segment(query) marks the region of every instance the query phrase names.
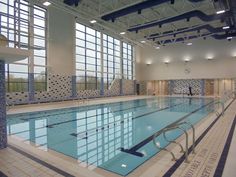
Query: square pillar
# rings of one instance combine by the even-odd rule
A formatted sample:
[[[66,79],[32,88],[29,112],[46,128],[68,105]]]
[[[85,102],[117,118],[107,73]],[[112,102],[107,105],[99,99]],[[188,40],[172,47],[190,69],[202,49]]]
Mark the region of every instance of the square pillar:
[[[77,96],[77,92],[76,83],[76,76],[73,75],[71,79],[72,80],[71,85],[72,89],[72,93],[71,97],[74,98],[78,97]]]
[[[105,78],[101,77],[100,86],[100,96],[104,96],[104,79]]]
[[[6,116],[6,99],[5,94],[6,96],[5,89],[5,61],[1,60],[0,61],[0,149],[6,148],[7,144],[7,133]]]
[[[35,92],[34,79],[34,73],[30,73],[28,74],[29,80],[29,101],[33,101],[34,99]]]
[[[202,83],[200,83],[201,87],[201,96],[204,96],[205,94],[205,80],[203,79],[202,78],[200,82]]]

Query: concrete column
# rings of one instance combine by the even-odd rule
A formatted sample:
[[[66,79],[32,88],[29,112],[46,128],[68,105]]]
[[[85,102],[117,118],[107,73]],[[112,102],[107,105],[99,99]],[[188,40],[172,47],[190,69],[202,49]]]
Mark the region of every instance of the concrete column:
[[[205,94],[205,80],[203,78],[201,81],[201,85],[200,83],[201,87],[201,96],[204,96]]]
[[[5,61],[1,60],[0,61],[0,149],[6,148],[7,144],[7,134],[6,117],[6,108],[5,87]]]
[[[100,37],[101,43],[101,47],[100,51],[101,57],[100,55],[101,61],[101,74],[100,89],[100,95],[103,96],[104,96],[104,64],[103,49],[103,33],[101,33],[101,39]]]
[[[76,76],[73,75],[71,79],[72,79],[71,88],[72,86],[72,96],[71,94],[72,98],[76,98],[77,96],[76,82]]]
[[[28,74],[29,82],[29,101],[33,101],[34,99],[35,90],[34,83],[34,73],[30,73]]]
[[[120,95],[123,95],[123,79],[120,79]]]
[[[136,87],[137,81],[135,80],[133,81],[134,89],[134,95],[138,94],[137,93]]]
[[[33,101],[34,99],[35,90],[34,81],[34,52],[31,48],[30,52],[29,61],[29,71],[28,78],[29,88],[28,93],[29,97],[29,101]],[[33,15],[34,13],[33,8],[30,8],[30,12],[29,10],[30,16],[30,22],[34,23],[34,15]],[[30,46],[34,46],[34,36],[30,35],[28,39],[28,42]],[[29,29],[29,33],[32,34],[34,34],[34,29],[33,25],[30,25]],[[33,5],[33,3],[31,2],[29,2],[32,7]]]

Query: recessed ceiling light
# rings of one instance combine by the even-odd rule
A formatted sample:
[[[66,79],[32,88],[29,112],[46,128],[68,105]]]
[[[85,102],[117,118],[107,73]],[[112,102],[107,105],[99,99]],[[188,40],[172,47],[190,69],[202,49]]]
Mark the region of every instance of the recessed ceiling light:
[[[156,49],[160,49],[159,45],[158,47],[157,45]]]
[[[227,26],[225,26],[221,29],[229,29],[231,27]]]
[[[190,43],[188,43],[185,45],[191,46],[192,45],[191,41]]]
[[[226,40],[230,40],[234,37],[231,36],[226,38],[228,39]]]
[[[165,64],[169,64],[171,62],[169,60],[165,60],[164,62]]]
[[[205,59],[210,60],[214,59],[213,58],[213,56],[209,56]]]
[[[185,62],[189,62],[191,60],[189,58],[185,58],[184,60]]]
[[[45,1],[43,4],[44,6],[48,6],[52,4],[48,1]]]
[[[220,10],[216,12],[216,14],[220,14],[225,13],[225,10]]]
[[[91,20],[90,23],[93,23],[91,24],[98,22],[95,20]]]
[[[144,41],[139,41],[142,43],[146,43],[146,41],[142,40]]]
[[[126,34],[126,32],[120,32],[121,36],[122,35]]]

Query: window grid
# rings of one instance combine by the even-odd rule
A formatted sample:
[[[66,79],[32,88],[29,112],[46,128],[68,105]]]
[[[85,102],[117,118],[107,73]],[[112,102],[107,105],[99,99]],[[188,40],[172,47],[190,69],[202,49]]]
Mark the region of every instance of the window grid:
[[[30,44],[30,41],[33,37],[33,48],[37,47],[41,47],[40,50],[46,53],[45,41],[46,31],[46,10],[41,8],[37,6],[31,6],[27,1],[23,0],[16,1],[12,0],[5,0],[0,2],[0,33],[6,36],[9,40],[8,47],[27,49]],[[6,92],[19,92],[28,91],[29,87],[29,79],[28,77],[31,66],[35,69],[39,70],[39,66],[37,69],[33,64],[33,62],[29,62],[29,58],[12,64],[6,64],[5,69],[6,67]],[[34,33],[30,35],[30,29],[33,28],[33,29],[40,28],[39,26],[33,23],[31,19],[37,19],[38,15],[35,13],[31,14],[31,10],[35,11],[37,9],[39,13],[39,11],[43,11],[44,15],[43,20],[45,24],[43,29],[44,33],[44,36],[38,36]],[[46,54],[42,57],[44,58],[44,62],[39,63],[42,71],[42,67],[44,71],[43,77],[39,81],[45,86],[41,87],[35,85],[35,90],[46,90],[46,66],[45,68],[46,62]],[[34,55],[31,60],[33,60],[38,56]],[[29,49],[31,50],[35,53],[34,49]],[[36,45],[36,40],[39,45]],[[36,76],[36,81],[38,81],[37,78]],[[41,44],[45,44],[42,46]]]
[[[124,42],[123,43],[123,78],[125,79],[134,80],[135,78],[135,66],[133,54],[133,46]]]
[[[76,22],[76,43],[75,47],[76,51],[76,66],[77,90],[91,90],[100,89],[101,81],[101,77],[103,77],[103,83],[104,89],[109,89],[109,87],[112,83],[115,78],[123,78],[131,80],[135,80],[135,72],[133,50],[133,46],[124,42],[123,41],[123,46],[121,49],[121,41],[109,35],[100,33],[100,32],[81,24]],[[101,54],[103,59],[103,66],[101,66]],[[87,62],[92,60],[93,60],[93,63]],[[103,49],[101,52],[101,43]],[[101,34],[102,38],[103,41],[101,41]],[[121,62],[121,57],[123,61]],[[121,52],[123,55],[121,56]]]
[[[97,31],[83,25],[76,23],[76,68],[77,86],[77,90],[95,90],[100,89],[101,77],[101,65],[100,40],[100,32]]]

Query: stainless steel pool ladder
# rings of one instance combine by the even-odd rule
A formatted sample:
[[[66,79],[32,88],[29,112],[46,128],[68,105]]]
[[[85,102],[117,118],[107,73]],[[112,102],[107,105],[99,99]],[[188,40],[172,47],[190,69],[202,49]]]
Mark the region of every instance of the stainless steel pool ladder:
[[[193,149],[192,153],[195,153],[195,130],[194,126],[191,123],[183,122],[173,126],[163,129],[164,130],[159,133],[155,134],[153,137],[153,142],[156,147],[161,150],[163,150],[171,154],[173,162],[174,161],[178,160],[177,159],[172,151],[171,151],[166,148],[162,148],[158,142],[156,142],[156,138],[162,134],[164,138],[167,142],[176,144],[180,147],[181,151],[180,152],[185,154],[185,162],[187,163],[189,162],[188,158],[189,154],[188,148],[189,142],[189,136],[187,130],[186,130],[182,127],[179,126],[185,124],[186,124],[191,126],[193,131]],[[176,130],[176,129],[181,130],[185,135],[185,149],[184,151],[184,147],[178,142],[174,140],[169,140],[166,135],[166,132]]]
[[[188,158],[189,154],[188,148],[189,140],[189,135],[187,131],[182,127],[179,126],[183,125],[187,125],[191,127],[192,131],[192,153],[195,154],[196,139],[195,136],[195,129],[194,125],[189,122],[186,121],[182,122],[176,122],[174,125],[168,126],[165,128],[157,132],[153,135],[153,140],[154,146],[161,150],[165,151],[171,154],[173,162],[177,160],[174,153],[166,148],[161,146],[159,142],[156,142],[156,138],[163,134],[164,139],[168,142],[171,143],[177,144],[181,149],[181,151],[180,152],[185,154],[185,162],[187,163],[189,162]],[[175,130],[178,129],[185,133],[185,149],[184,151],[184,147],[178,142],[174,140],[169,140],[166,135],[166,132]],[[222,108],[222,112],[220,114],[218,111],[214,110],[215,111],[217,116],[223,116],[224,114],[225,106],[224,108],[224,104],[222,101],[218,101],[216,102],[211,103],[214,104],[220,104]]]
[[[214,104],[220,104],[222,109],[222,110],[220,114],[215,108],[214,111],[215,112],[217,116],[221,116],[219,115],[224,116],[224,112],[225,108],[224,103],[221,101],[216,101],[218,102],[214,102]]]

